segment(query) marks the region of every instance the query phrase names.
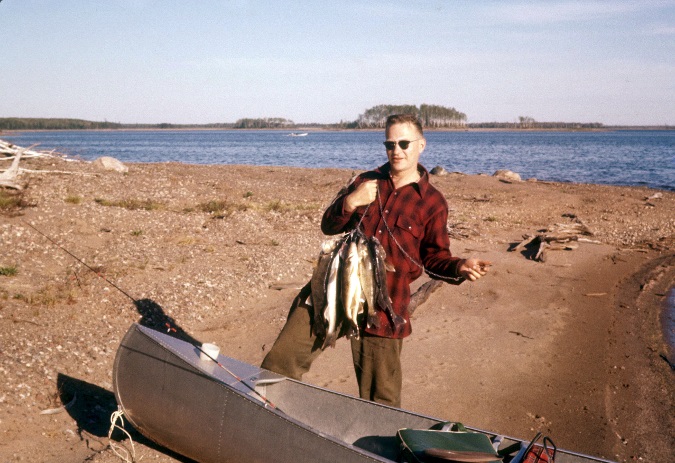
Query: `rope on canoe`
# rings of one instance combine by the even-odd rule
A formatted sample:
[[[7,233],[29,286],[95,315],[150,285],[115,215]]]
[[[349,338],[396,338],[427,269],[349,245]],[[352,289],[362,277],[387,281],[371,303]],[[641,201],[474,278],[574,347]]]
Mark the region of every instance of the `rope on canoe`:
[[[123,410],[119,407],[118,410],[112,413],[110,418],[111,424],[108,435],[109,445],[113,452],[126,463],[133,463],[137,462],[135,452],[134,442],[131,436],[124,428]],[[114,443],[111,437],[113,432],[116,429],[121,430],[129,439],[131,446],[131,451],[127,450],[124,446]],[[116,423],[120,420],[121,426]]]

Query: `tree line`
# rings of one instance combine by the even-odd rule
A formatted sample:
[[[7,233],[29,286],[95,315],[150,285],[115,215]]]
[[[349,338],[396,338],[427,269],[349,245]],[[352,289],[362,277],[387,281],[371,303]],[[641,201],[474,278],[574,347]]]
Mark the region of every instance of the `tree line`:
[[[247,118],[237,120],[234,124],[232,128],[241,129],[267,129],[290,128],[297,126],[293,121],[283,118],[259,118],[255,119]]]
[[[453,108],[436,105],[421,104],[419,108],[414,105],[378,105],[368,109],[364,113],[360,115],[354,123],[354,128],[384,128],[388,116],[394,114],[413,114],[419,118],[424,127],[435,128],[452,128],[463,127],[466,125],[467,115]]]
[[[562,129],[571,130],[594,129],[606,128],[602,123],[596,122],[583,123],[579,122],[539,122],[530,117],[524,117],[520,116],[518,122],[484,122],[467,124],[467,128],[486,129],[544,129],[555,130]]]
[[[97,122],[78,119],[56,118],[0,118],[0,130],[95,130],[118,129],[144,129],[149,130],[166,129],[296,129],[300,127],[322,129],[383,129],[387,118],[391,114],[413,114],[419,118],[425,128],[436,129],[448,128],[453,129],[464,128],[487,129],[564,129],[572,130],[605,128],[602,123],[594,122],[587,123],[577,122],[539,122],[528,116],[519,116],[515,122],[490,122],[468,123],[466,114],[451,107],[423,104],[418,107],[414,105],[383,105],[368,108],[353,121],[342,121],[332,124],[305,123],[297,124],[292,120],[280,117],[266,118],[242,118],[233,123],[185,124],[160,123],[156,124],[127,124],[116,122]]]
[[[234,127],[233,123],[188,124],[178,124],[164,123],[152,124],[134,123],[132,124],[106,121],[102,122],[65,118],[0,118],[0,130],[97,130],[120,129],[182,129],[191,128],[198,129],[202,128],[213,129],[230,129]]]
[[[123,125],[119,123],[103,122],[97,122],[78,119],[50,118],[0,118],[0,130],[75,130],[98,129],[121,129]]]

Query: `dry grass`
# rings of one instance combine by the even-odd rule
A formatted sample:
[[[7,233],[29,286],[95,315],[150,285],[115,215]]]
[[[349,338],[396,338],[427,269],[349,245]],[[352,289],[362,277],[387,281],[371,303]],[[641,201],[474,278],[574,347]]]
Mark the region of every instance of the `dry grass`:
[[[70,305],[75,303],[76,299],[74,291],[70,288],[63,286],[49,285],[37,291],[27,294],[21,293],[13,294],[13,299],[20,300],[34,307],[52,307],[60,303],[64,303]]]
[[[64,199],[65,202],[70,204],[79,205],[82,201],[82,197],[75,195],[70,195]]]
[[[28,202],[25,198],[23,192],[16,192],[0,188],[0,214],[11,216],[17,215],[22,209],[35,206],[35,204]]]
[[[163,209],[164,205],[161,203],[151,200],[126,199],[118,200],[108,200],[100,198],[96,198],[94,201],[100,205],[110,207],[120,207],[129,210],[145,210],[149,211]]]

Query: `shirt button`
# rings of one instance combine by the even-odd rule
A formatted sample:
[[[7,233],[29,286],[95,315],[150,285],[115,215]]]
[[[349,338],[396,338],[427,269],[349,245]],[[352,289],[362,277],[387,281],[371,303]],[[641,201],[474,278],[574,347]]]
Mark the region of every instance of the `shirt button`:
[[[384,213],[387,214],[389,213],[389,210],[385,210]]]
[[[382,234],[382,230],[381,229],[377,231],[379,232],[377,233]]]

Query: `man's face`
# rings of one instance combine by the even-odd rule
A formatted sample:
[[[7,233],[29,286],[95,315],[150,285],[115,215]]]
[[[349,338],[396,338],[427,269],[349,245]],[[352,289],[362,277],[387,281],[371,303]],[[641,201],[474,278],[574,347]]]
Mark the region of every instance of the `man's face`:
[[[397,142],[393,149],[387,149],[387,154],[391,169],[392,174],[399,175],[406,175],[411,174],[417,170],[417,165],[420,155],[426,146],[426,141],[418,131],[413,124],[406,123],[393,125],[386,130],[386,141],[391,142]],[[407,141],[411,142],[405,151],[399,144],[400,141]]]

